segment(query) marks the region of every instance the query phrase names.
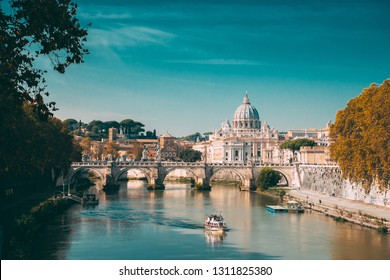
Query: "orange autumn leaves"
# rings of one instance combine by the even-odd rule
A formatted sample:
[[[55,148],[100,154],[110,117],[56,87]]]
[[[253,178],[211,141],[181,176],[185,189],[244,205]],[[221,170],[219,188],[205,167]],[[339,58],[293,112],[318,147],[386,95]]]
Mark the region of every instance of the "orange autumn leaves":
[[[365,89],[361,95],[349,101],[345,109],[338,111],[334,125],[331,128],[331,136],[332,140],[331,149],[332,158],[337,161],[342,171],[344,176],[354,182],[360,182],[368,193],[373,184],[378,184],[381,189],[389,188],[390,178],[390,80],[387,80],[381,85],[372,84],[369,88]]]

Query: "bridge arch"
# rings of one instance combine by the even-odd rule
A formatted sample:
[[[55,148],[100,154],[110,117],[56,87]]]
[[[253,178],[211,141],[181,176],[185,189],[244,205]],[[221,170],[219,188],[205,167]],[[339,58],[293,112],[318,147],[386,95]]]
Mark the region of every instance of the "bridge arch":
[[[195,168],[180,166],[175,166],[166,168],[162,174],[160,174],[161,181],[164,182],[164,181],[169,174],[177,170],[184,170],[188,176],[188,177],[192,178],[197,182],[205,177],[203,169]]]
[[[67,175],[67,181],[69,186],[74,180],[76,176],[77,175],[81,173],[81,172],[86,170],[91,171],[103,180],[104,180],[105,176],[106,175],[102,173],[100,169],[97,169],[93,167],[83,166],[78,168],[77,168],[73,170]]]
[[[288,174],[282,170],[281,170],[277,168],[273,168],[274,170],[279,172],[282,177],[281,182],[277,185],[282,186],[289,186],[292,181],[292,180]]]
[[[119,183],[118,182],[120,178],[124,173],[129,171],[130,170],[136,170],[141,172],[147,179],[148,184],[151,184],[152,180],[152,176],[149,168],[136,167],[128,166],[130,167],[125,167],[119,170],[119,171],[115,176],[115,183]]]
[[[292,182],[292,178],[288,172],[288,170],[284,170],[283,168],[279,168],[274,166],[266,166],[257,170],[257,172],[254,172],[254,181],[256,182],[258,177],[260,173],[263,168],[270,168],[273,170],[278,172],[282,177],[279,184],[277,185],[282,186],[289,186]]]
[[[241,186],[244,186],[245,184],[245,180],[251,179],[249,175],[248,177],[248,174],[243,174],[246,172],[240,172],[240,171],[233,168],[223,167],[219,167],[221,168],[214,168],[212,173],[210,177],[210,183],[213,178],[216,174],[224,172],[234,174],[239,180],[241,184]]]

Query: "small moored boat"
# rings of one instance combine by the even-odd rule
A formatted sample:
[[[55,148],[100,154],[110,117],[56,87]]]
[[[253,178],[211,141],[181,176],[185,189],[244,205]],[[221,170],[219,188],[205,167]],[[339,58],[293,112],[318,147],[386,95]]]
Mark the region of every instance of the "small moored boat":
[[[287,202],[287,207],[286,207],[289,213],[303,213],[304,211],[304,207],[299,202],[291,200]]]
[[[303,213],[304,211],[304,207],[298,202],[291,200],[292,201],[288,201],[286,205],[266,205],[267,212],[268,211],[274,213]]]
[[[288,212],[288,211],[287,207],[286,207],[279,205],[266,205],[267,212],[268,211],[274,213],[283,213]]]
[[[206,230],[219,231],[225,231],[228,229],[226,224],[224,221],[224,219],[221,214],[217,215],[218,214],[209,214],[206,218],[205,222],[204,223],[204,227]]]
[[[99,199],[96,199],[96,195],[94,194],[84,194],[82,199],[81,200],[82,205],[85,206],[93,206],[98,204],[99,203]]]

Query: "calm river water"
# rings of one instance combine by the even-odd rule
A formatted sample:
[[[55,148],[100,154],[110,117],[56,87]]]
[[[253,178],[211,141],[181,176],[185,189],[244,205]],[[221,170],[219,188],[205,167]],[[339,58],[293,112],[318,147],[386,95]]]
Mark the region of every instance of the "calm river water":
[[[139,180],[122,183],[119,193],[107,194],[91,188],[91,192],[96,191],[100,199],[100,204],[95,207],[86,208],[76,204],[64,214],[56,217],[43,231],[38,242],[41,248],[37,259],[104,260],[139,259],[152,259],[156,260],[171,259],[187,260],[192,259],[370,259],[390,259],[390,237],[369,229],[347,223],[337,223],[330,218],[316,212],[306,212],[302,214],[276,214],[267,212],[264,205],[279,202],[275,198],[252,192],[240,192],[237,187],[215,186],[211,192],[193,192],[188,185],[168,185],[164,191],[148,191]],[[221,211],[230,230],[224,234],[205,231],[202,226],[205,217],[208,213]]]

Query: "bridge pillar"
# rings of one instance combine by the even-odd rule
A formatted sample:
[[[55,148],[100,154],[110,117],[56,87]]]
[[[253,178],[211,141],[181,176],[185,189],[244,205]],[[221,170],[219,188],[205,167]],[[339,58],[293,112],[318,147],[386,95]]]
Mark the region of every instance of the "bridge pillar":
[[[116,167],[112,165],[110,167],[106,168],[106,173],[104,178],[103,179],[103,190],[106,191],[116,191],[119,189],[119,185],[116,181],[114,176],[114,170],[112,170]]]
[[[149,190],[164,190],[165,188],[165,186],[162,181],[158,178],[151,178],[151,179],[147,188]]]
[[[115,191],[119,189],[119,184],[115,182],[115,178],[112,176],[107,174],[103,180],[103,190],[106,191]]]
[[[201,190],[210,191],[211,189],[210,180],[212,176],[212,167],[207,164],[205,164],[204,168],[204,173],[205,177],[204,178],[200,177],[197,177],[196,183],[194,187],[195,190]]]
[[[247,191],[254,190],[256,189],[254,179],[252,178],[249,179],[245,178],[243,184],[240,189],[243,191]]]

